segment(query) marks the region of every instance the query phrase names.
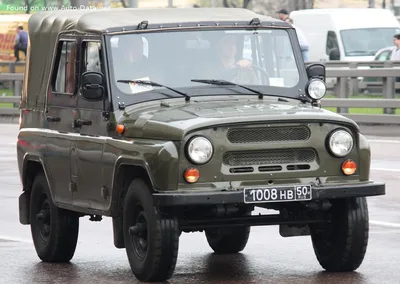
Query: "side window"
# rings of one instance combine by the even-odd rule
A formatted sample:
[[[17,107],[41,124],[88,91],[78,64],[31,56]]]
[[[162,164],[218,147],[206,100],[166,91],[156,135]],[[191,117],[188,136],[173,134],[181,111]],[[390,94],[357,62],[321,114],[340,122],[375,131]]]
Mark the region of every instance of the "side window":
[[[377,57],[376,60],[380,61],[384,61],[388,60],[389,55],[389,51],[385,51],[381,52]]]
[[[69,94],[73,95],[75,91],[76,77],[76,41],[61,41],[59,45],[58,53],[57,58],[58,58],[57,67],[57,71],[55,75],[55,81],[52,85],[52,91],[58,93]]]
[[[85,42],[84,45],[84,57],[83,64],[84,64],[83,68],[83,72],[85,72],[89,71],[102,73],[102,69],[100,55],[100,43],[98,42]]]
[[[326,54],[329,55],[330,51],[334,48],[339,48],[337,37],[335,32],[331,31],[328,31],[327,35],[326,46]]]
[[[80,54],[82,59],[81,64],[80,76],[82,77],[82,74],[86,72],[96,72],[101,73],[104,75],[102,63],[101,48],[101,43],[98,41],[93,41],[83,40],[82,44],[82,48]],[[84,99],[82,95],[78,96],[77,107],[81,109],[98,110],[103,110],[104,108],[103,104],[103,100],[95,101],[89,101]],[[109,108],[107,102],[105,109],[108,110]],[[80,86],[80,93],[82,90],[82,86]],[[82,80],[80,80],[80,84],[82,84]],[[104,93],[105,97],[108,96]]]

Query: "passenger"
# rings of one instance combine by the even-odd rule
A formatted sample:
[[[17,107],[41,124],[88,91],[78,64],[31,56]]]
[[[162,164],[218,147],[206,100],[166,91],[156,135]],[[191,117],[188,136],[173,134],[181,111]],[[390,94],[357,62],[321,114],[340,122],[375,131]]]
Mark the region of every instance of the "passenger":
[[[115,54],[114,58],[118,58],[115,62],[115,67],[116,79],[131,80],[149,76],[147,63],[148,59],[143,52],[143,41],[141,36],[133,35],[123,35],[119,37],[118,43],[118,47]]]
[[[143,50],[143,40],[141,36],[133,35],[129,35],[129,45],[128,52],[129,56],[128,58],[129,62],[136,64],[142,63],[146,62],[148,58],[144,55]]]

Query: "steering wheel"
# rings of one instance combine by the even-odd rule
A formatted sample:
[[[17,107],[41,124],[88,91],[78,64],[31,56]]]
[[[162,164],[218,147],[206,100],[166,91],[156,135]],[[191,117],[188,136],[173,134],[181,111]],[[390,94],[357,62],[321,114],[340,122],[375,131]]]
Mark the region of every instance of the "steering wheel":
[[[241,68],[241,67],[236,65],[236,66],[225,71],[221,74],[226,80],[231,81],[236,83],[240,83],[236,81],[239,81],[243,84],[254,84],[257,78],[259,77],[254,69],[258,70],[259,71],[265,75],[268,83],[269,83],[269,74],[261,67],[257,65],[253,65],[249,68]]]
[[[252,65],[251,68],[254,69],[258,70],[259,71],[264,74],[267,80],[267,84],[269,84],[269,81],[270,77],[268,73],[265,69],[258,65]]]

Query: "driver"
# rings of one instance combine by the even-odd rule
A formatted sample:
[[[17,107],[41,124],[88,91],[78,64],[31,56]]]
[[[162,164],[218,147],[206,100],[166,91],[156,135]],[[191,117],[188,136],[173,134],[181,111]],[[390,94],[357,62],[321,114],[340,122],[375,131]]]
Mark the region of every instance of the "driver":
[[[236,62],[236,55],[237,51],[236,44],[236,37],[233,35],[225,35],[217,42],[217,56],[218,56],[216,64],[212,71],[212,74],[216,74],[212,77],[215,79],[219,79],[234,80],[238,75],[238,71],[248,71],[252,72],[252,62],[246,59],[242,59]]]
[[[236,52],[237,52],[236,45],[236,37],[232,35],[224,35],[220,40],[217,45],[217,48],[220,61],[219,60],[220,67],[225,69],[230,68],[238,67],[243,68],[251,68],[252,63],[250,61],[246,60],[240,60],[237,62],[235,62]]]

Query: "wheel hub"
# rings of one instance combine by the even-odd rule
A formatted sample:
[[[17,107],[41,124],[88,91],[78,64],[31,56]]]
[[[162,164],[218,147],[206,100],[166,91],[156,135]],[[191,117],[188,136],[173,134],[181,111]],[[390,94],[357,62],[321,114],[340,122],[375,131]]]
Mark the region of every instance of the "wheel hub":
[[[144,212],[143,211],[138,214],[138,215],[136,219],[136,224],[133,226],[129,227],[129,234],[131,235],[133,247],[136,254],[140,259],[144,258],[147,252],[148,245],[147,234],[147,222],[146,217]]]
[[[42,203],[41,210],[35,216],[37,221],[39,221],[38,224],[38,228],[41,238],[45,241],[49,235],[50,233],[50,210],[49,205],[46,200]]]

